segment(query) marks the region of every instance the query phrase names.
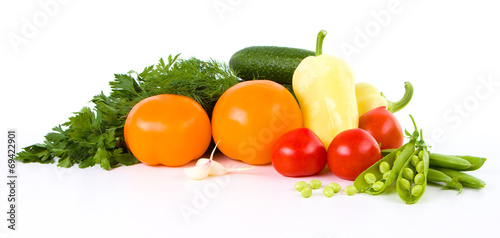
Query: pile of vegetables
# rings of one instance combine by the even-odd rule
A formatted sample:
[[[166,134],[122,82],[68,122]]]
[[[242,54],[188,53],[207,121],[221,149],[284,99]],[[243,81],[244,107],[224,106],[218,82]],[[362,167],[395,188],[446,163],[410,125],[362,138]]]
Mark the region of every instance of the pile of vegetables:
[[[217,147],[227,157],[253,165],[271,164],[279,174],[289,177],[311,176],[320,173],[327,166],[337,177],[355,182],[344,190],[350,196],[356,193],[379,194],[394,183],[401,199],[408,204],[416,203],[424,193],[427,182],[442,183],[444,188],[462,191],[462,187],[481,188],[486,185],[483,181],[462,172],[479,169],[487,159],[473,156],[451,156],[431,153],[424,140],[422,131],[415,126],[413,134],[403,130],[394,113],[405,107],[413,97],[413,84],[405,82],[405,95],[397,102],[388,101],[375,86],[363,82],[355,83],[352,70],[346,62],[334,56],[322,53],[322,44],[327,32],[320,31],[317,38],[316,51],[274,46],[253,46],[238,51],[231,58],[228,65],[213,60],[203,61],[195,58],[179,59],[179,55],[169,57],[166,63],[162,58],[157,65],[147,67],[140,73],[132,71],[126,74],[116,74],[114,81],[110,81],[111,91],[109,97],[102,93],[93,97],[94,108],[85,107],[66,122],[55,127],[46,135],[43,143],[27,146],[15,159],[22,162],[55,163],[63,168],[77,165],[82,168],[98,165],[106,170],[123,165],[133,165],[141,162],[148,165],[183,166],[194,160],[199,159],[194,167],[183,169],[190,179],[202,179],[208,176],[220,176],[229,172],[250,169],[246,168],[227,169],[221,164],[213,160],[213,153]],[[295,185],[304,197],[310,197],[313,189],[321,187],[321,182],[313,180],[308,184],[301,182]],[[333,183],[324,187],[323,192],[328,198],[340,190],[339,184]],[[213,148],[210,159],[200,157]],[[404,144],[404,134],[410,140]]]
[[[27,147],[17,154],[16,160],[25,163],[54,163],[56,157],[58,166],[68,168],[76,164],[81,168],[98,165],[106,170],[122,165],[132,165],[141,162],[130,151],[125,142],[124,127],[127,116],[134,106],[142,100],[154,96],[162,94],[173,94],[189,97],[202,107],[207,115],[211,114],[217,100],[227,89],[238,83],[238,79],[227,66],[214,60],[204,61],[195,58],[187,59],[179,59],[179,55],[169,56],[167,63],[161,58],[158,64],[147,67],[140,73],[131,71],[126,74],[116,74],[114,80],[110,82],[111,92],[108,97],[102,93],[93,97],[94,108],[85,107],[66,122],[53,128],[53,132],[47,134],[43,143],[35,144]],[[167,144],[158,145],[154,143],[152,150],[165,148]],[[179,145],[188,150],[192,147],[188,144]],[[176,119],[176,112],[172,115],[167,115],[169,119]],[[162,113],[162,108],[155,108],[155,112]],[[194,137],[199,136],[195,133],[189,136]]]

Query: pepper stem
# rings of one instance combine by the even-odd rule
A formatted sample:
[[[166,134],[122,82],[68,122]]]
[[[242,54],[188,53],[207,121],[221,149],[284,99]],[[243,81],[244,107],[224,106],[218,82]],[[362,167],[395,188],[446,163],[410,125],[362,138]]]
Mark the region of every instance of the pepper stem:
[[[323,41],[327,33],[325,30],[321,30],[318,34],[317,38],[316,47],[316,54],[314,55],[318,56],[322,54],[322,49]]]
[[[393,102],[389,100],[386,98],[387,103],[388,105],[387,110],[392,113],[394,113],[404,108],[410,101],[413,95],[414,89],[413,90],[413,85],[409,82],[405,82],[405,93],[403,97],[399,101],[395,102]],[[381,94],[385,99],[385,96],[382,92]]]

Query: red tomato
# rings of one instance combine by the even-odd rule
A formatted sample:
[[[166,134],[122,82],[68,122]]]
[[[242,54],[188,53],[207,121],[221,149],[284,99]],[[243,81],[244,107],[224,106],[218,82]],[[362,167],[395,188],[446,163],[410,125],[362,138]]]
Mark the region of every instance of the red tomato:
[[[330,169],[337,177],[344,179],[353,181],[360,174],[365,170],[376,162],[381,159],[381,152],[376,140],[368,133],[361,129],[351,129],[339,133],[332,141],[327,152],[327,162]]]
[[[239,83],[230,88],[224,92],[215,105],[212,116],[212,130],[214,141],[219,142],[218,149],[225,155],[233,159],[240,160],[249,164],[260,165],[271,163],[271,149],[275,141],[282,135],[291,130],[302,127],[302,116],[300,108],[297,102],[291,93],[283,86],[275,82],[267,80],[252,80]]]
[[[180,166],[189,163],[191,160],[199,158],[207,149],[211,140],[211,127],[209,118],[207,114],[197,102],[188,97],[176,95],[163,94],[150,97],[144,99],[135,105],[129,113],[126,119],[124,127],[124,135],[126,144],[134,156],[140,161],[146,164],[151,165],[163,164],[169,166]]]
[[[271,158],[272,164],[276,171],[284,176],[293,177],[309,176],[314,175],[322,171],[326,164],[326,150],[323,144],[313,131],[307,128],[300,128],[290,131],[279,137],[273,146],[271,154]]]
[[[387,110],[385,106],[380,107],[376,108],[369,111],[360,117],[359,122],[359,128],[363,129],[373,136],[377,142],[381,145],[381,149],[396,149],[402,146],[404,138],[403,133],[401,126],[399,122],[394,115]]]

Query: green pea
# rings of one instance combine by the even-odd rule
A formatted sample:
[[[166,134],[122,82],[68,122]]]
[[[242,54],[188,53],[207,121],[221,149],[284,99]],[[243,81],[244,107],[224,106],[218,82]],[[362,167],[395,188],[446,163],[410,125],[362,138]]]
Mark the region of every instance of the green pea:
[[[422,150],[418,152],[418,157],[423,158],[423,150]]]
[[[422,173],[424,172],[424,166],[423,161],[420,161],[416,166],[416,168],[417,172]]]
[[[411,163],[415,168],[418,163],[419,161],[420,163],[420,159],[417,155],[413,155],[411,159]]]
[[[295,189],[300,192],[305,187],[309,185],[304,181],[300,181],[295,184]]]
[[[332,197],[334,194],[335,193],[332,187],[330,186],[325,186],[323,189],[323,194],[327,197]]]
[[[391,173],[391,170],[390,170],[386,172],[385,172],[382,177],[382,181],[383,179],[384,181],[388,179]]]
[[[341,189],[341,187],[338,183],[333,182],[332,184],[331,182],[328,186],[332,187],[334,192],[334,193],[338,193]]]
[[[364,176],[365,181],[369,184],[371,184],[375,183],[376,179],[377,180],[375,175],[372,173],[366,173]]]
[[[319,189],[321,187],[321,183],[320,181],[316,179],[312,179],[309,184],[309,186],[313,189]]]
[[[390,170],[391,168],[390,169],[390,164],[384,161],[380,163],[379,166],[379,171],[382,173],[384,173]]]
[[[425,190],[426,184],[426,180],[428,179],[427,168],[425,173],[416,173],[416,165],[415,167],[411,165],[411,160],[412,156],[405,162],[404,167],[399,173],[396,190],[400,198],[407,204],[413,204],[417,202],[422,196]],[[418,154],[422,149],[423,153],[423,156],[417,164],[422,163],[428,164],[428,156],[427,147],[423,146],[417,145],[417,151],[412,154]],[[413,178],[414,183],[408,179],[410,174],[411,169],[411,174],[415,175]]]
[[[423,191],[423,186],[421,185],[417,185],[413,186],[413,187],[411,191],[411,195],[416,197],[421,195]]]
[[[380,181],[378,181],[374,183],[371,188],[375,191],[380,191],[383,187],[384,186],[384,182]]]
[[[423,173],[417,173],[419,174],[415,175],[414,180],[415,184],[420,185],[422,185],[424,182],[425,177]]]
[[[344,190],[344,191],[346,195],[351,196],[357,193],[357,190],[355,186],[351,185],[347,186],[346,187]]]
[[[309,198],[312,194],[312,189],[309,187],[308,186],[304,187],[301,191],[301,193],[302,197],[307,198]]]
[[[408,190],[409,192],[410,188],[410,181],[404,178],[401,178],[399,182],[400,187],[404,190]]]
[[[403,177],[406,178],[406,179],[411,181],[414,177],[414,171],[412,169],[408,168],[404,168],[403,171]]]

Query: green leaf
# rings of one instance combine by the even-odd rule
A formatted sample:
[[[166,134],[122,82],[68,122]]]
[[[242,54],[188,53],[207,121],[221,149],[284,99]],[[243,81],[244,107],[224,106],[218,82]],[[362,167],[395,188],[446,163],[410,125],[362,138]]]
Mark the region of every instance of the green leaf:
[[[73,162],[70,159],[70,157],[67,157],[63,159],[59,159],[57,166],[65,168],[69,168],[73,166]]]
[[[142,72],[138,74],[138,81],[140,82],[144,82],[144,77],[149,74],[154,70],[154,65],[150,65],[152,66],[145,67]]]
[[[159,63],[159,67],[163,68],[164,69],[165,68],[165,64],[163,58],[160,58]]]
[[[57,157],[61,158],[65,157],[66,153],[67,153],[67,149],[63,148],[52,148],[52,152],[56,158]]]
[[[102,116],[100,112],[101,111],[96,111],[95,116],[96,114],[96,117],[91,119],[92,129],[95,131],[101,131],[102,121]]]
[[[57,143],[61,142],[60,141],[68,139],[68,137],[64,134],[53,132],[49,132],[45,137],[46,140],[50,142]]]
[[[88,135],[92,134],[93,128],[93,122],[95,119],[95,115],[93,111],[88,107],[84,107],[80,112],[75,113],[75,116],[69,118],[69,122],[64,124],[69,125],[69,131],[68,133],[71,139],[78,141],[85,141]]]
[[[104,145],[105,147],[110,149],[115,147],[115,131],[113,130],[107,130],[103,135]]]
[[[85,159],[80,163],[78,167],[81,168],[93,167],[95,165],[95,161],[93,157],[91,156]]]
[[[115,80],[109,83],[112,89],[111,97],[123,98],[127,98],[129,99],[138,96],[141,90],[138,84],[132,76],[124,74],[115,74]]]
[[[95,152],[94,160],[96,164],[100,164],[101,168],[106,169],[104,170],[109,170],[110,168],[109,154],[107,150],[103,147],[99,147],[96,153]]]
[[[41,150],[32,154],[36,155],[40,160],[41,161],[45,161],[50,160],[54,157],[52,157],[50,151],[46,149],[42,150]]]
[[[15,160],[24,163],[40,163],[45,164],[50,163],[54,163],[54,157],[52,153],[47,149],[45,144],[36,144],[23,148],[23,151],[19,152],[15,158],[13,159]]]
[[[410,137],[413,135],[409,132],[409,131],[405,129],[405,134]]]
[[[95,105],[95,111],[100,112],[101,117],[102,115],[103,126],[111,125],[115,125],[120,122],[118,121],[120,116],[119,113],[120,112],[117,106],[119,102],[112,101],[109,97],[105,96],[101,91],[101,94],[94,96],[95,97],[91,100]]]
[[[140,161],[135,158],[132,154],[127,153],[123,153],[114,157],[114,159],[118,162],[123,165],[128,166],[140,163]]]

